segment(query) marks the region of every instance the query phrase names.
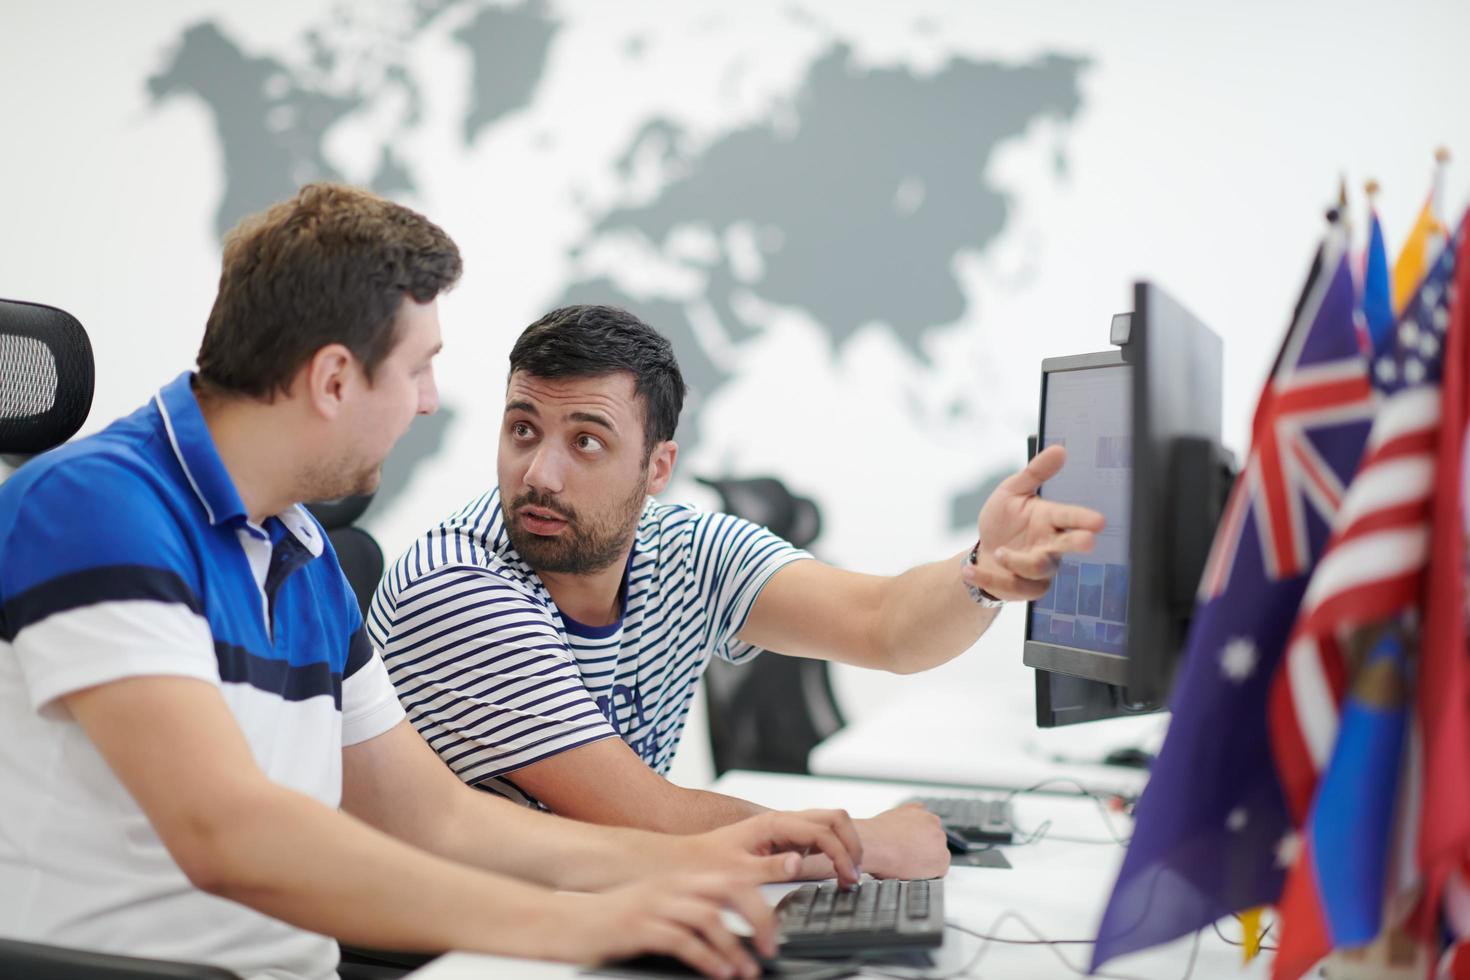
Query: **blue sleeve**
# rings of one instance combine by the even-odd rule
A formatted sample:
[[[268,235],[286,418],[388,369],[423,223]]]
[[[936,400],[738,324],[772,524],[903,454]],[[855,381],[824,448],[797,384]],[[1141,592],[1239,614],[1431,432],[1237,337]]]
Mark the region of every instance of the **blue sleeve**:
[[[147,474],[121,460],[81,452],[63,452],[34,461],[0,488],[0,640],[13,646],[35,706],[78,688],[142,673],[179,674],[217,680],[218,670],[200,598],[198,562],[177,520]]]

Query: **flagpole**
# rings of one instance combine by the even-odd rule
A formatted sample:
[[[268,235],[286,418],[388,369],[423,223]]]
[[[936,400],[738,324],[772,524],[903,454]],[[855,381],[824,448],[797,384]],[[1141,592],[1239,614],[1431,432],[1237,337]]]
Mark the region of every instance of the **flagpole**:
[[[1443,146],[1437,147],[1434,154],[1435,164],[1431,193],[1431,211],[1438,228],[1438,233],[1447,237],[1448,228],[1443,216],[1443,190],[1444,178],[1451,155],[1449,149]]]

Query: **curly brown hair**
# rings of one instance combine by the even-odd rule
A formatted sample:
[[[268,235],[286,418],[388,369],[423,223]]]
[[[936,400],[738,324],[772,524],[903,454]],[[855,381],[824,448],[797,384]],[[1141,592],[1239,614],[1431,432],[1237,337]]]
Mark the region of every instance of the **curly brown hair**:
[[[368,379],[396,344],[396,316],[406,295],[423,304],[454,285],[463,270],[457,246],[439,227],[416,212],[360,189],[331,183],[304,185],[296,196],[245,218],[225,236],[219,291],[210,314],[198,357],[199,378],[210,388],[224,394],[269,398],[286,390],[299,369],[324,345],[343,343],[360,362]]]

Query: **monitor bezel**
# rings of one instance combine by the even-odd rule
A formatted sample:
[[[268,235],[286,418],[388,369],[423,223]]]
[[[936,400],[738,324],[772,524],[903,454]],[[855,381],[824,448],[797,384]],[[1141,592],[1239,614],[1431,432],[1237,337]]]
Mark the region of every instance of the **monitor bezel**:
[[[1026,603],[1023,650],[1023,663],[1028,667],[1121,687],[1126,686],[1128,674],[1128,656],[1084,649],[1032,639],[1033,601]],[[1042,360],[1038,439],[1044,440],[1046,429],[1047,384],[1052,374],[1126,366],[1136,375],[1137,369],[1131,347],[1124,347],[1088,353],[1048,358]],[[1132,560],[1132,539],[1130,534],[1130,568]],[[1131,410],[1128,425],[1134,425]],[[1130,390],[1134,382],[1130,376]]]

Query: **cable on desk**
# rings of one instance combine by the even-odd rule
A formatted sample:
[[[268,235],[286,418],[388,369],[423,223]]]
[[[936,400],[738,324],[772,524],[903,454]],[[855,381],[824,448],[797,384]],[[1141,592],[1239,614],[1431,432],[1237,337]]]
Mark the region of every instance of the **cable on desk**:
[[[1278,946],[1264,942],[1266,938],[1275,928],[1278,923],[1274,921],[1262,932],[1258,948],[1263,951],[1275,951]],[[1227,944],[1236,947],[1245,947],[1245,942],[1228,938],[1219,927],[1218,921],[1210,923],[1219,938]],[[1236,921],[1240,921],[1240,916],[1237,912],[1232,914]]]
[[[1063,955],[1057,947],[1068,945],[1094,945],[1093,939],[1048,939],[1018,912],[1010,909],[1000,915],[985,932],[976,931],[951,920],[945,923],[947,928],[981,940],[979,947],[966,963],[958,969],[943,974],[921,969],[898,971],[903,968],[881,967],[857,958],[846,964],[861,975],[884,978],[888,980],[957,980],[975,975],[974,971],[994,943],[1045,946],[1071,972],[1084,977],[1093,976],[1111,980],[1145,980],[1134,975],[1103,972],[1089,974],[1087,968],[1075,965]],[[996,931],[1009,920],[1014,920],[1036,938],[1020,939],[995,935]],[[1180,980],[1189,980],[1193,973],[1198,954],[1202,931],[1196,931],[1185,973]]]
[[[1050,834],[1051,820],[1046,820],[1028,832],[1016,827],[1024,839],[1011,846],[1022,846],[1037,843],[1044,839],[1073,843],[1103,845],[1115,844],[1125,847],[1131,842],[1131,835],[1125,838],[1119,834],[1108,813],[1106,801],[1116,798],[1111,794],[1105,795],[1094,793],[1079,781],[1070,777],[1050,777],[1025,788],[1009,791],[1002,800],[1009,805],[1018,795],[1034,792],[1051,784],[1062,783],[1076,787],[1080,795],[1090,799],[1097,808],[1107,831],[1111,839],[1081,838]]]

